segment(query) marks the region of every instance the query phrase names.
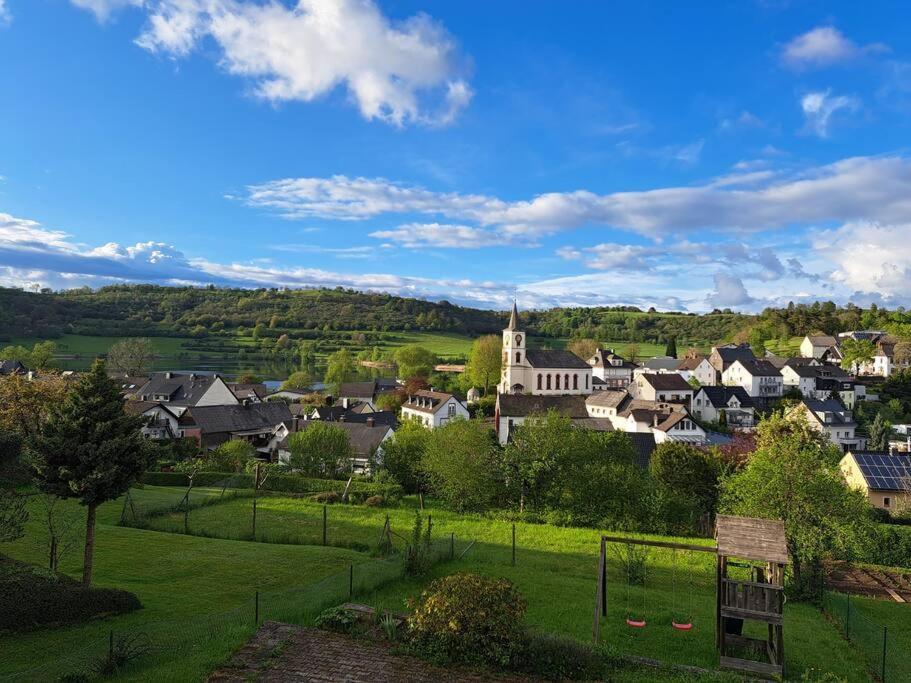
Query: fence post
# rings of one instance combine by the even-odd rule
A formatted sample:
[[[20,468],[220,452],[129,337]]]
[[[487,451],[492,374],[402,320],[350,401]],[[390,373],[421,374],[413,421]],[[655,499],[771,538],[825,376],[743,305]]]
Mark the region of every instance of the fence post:
[[[850,592],[847,595],[846,607],[846,611],[845,632],[846,639],[850,641],[850,625],[851,607]]]
[[[887,628],[885,625],[883,628],[882,655],[881,672],[881,679],[882,683],[886,683],[886,666],[887,644]]]
[[[450,546],[450,560],[454,559],[454,532],[451,533]]]
[[[114,633],[112,629],[109,632],[109,661],[112,662],[114,654]]]
[[[353,600],[353,579],[354,567],[353,562],[349,568],[349,601]]]
[[[511,562],[512,566],[516,566],[516,526],[514,522],[512,525],[512,557]]]
[[[327,545],[327,505],[324,505],[323,512],[323,516],[322,541],[322,545],[325,546]]]
[[[260,619],[260,607],[259,592],[258,589],[255,593],[255,625],[258,627]]]

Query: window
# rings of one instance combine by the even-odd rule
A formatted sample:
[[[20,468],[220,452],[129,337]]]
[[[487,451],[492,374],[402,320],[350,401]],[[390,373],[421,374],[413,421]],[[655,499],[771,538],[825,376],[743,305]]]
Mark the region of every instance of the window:
[[[589,376],[590,375],[586,374],[585,379],[585,389],[588,390],[589,386]]]
[[[456,411],[456,407],[454,403],[450,403],[448,406],[448,415],[451,417],[455,415]]]
[[[540,390],[542,389],[542,374],[539,373],[537,376],[537,389]]]
[[[551,389],[551,376],[549,373],[546,377],[546,389],[549,390]]]
[[[516,352],[515,357],[515,361],[517,364],[521,362],[521,352]]]
[[[578,390],[578,375],[574,373],[573,378],[573,388],[574,390]]]
[[[891,507],[891,497],[885,496],[883,498],[883,504],[884,508],[888,508]]]
[[[555,378],[555,389],[558,390],[560,389],[560,375],[556,373]]]
[[[569,375],[568,373],[564,375],[564,389],[569,390],[569,386],[570,382],[569,381]]]

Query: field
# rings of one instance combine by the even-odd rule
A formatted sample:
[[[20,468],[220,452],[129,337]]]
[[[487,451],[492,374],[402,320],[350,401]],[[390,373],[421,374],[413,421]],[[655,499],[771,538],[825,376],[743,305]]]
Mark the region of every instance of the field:
[[[470,541],[477,541],[460,562],[438,566],[432,575],[443,575],[459,568],[512,579],[528,600],[528,622],[534,626],[588,640],[591,636],[599,533],[594,530],[559,528],[543,525],[517,524],[516,565],[512,566],[511,527],[510,523],[477,516],[463,516],[439,509],[430,509],[435,538],[445,539],[454,533],[459,550]],[[631,587],[627,598],[626,567],[616,548],[609,561],[609,613],[602,625],[602,639],[627,653],[711,669],[715,664],[713,621],[714,593],[712,556],[699,553],[679,553],[676,558],[669,551],[653,551],[647,562],[646,588]],[[864,680],[862,655],[845,645],[835,628],[813,607],[797,604],[786,607],[786,650],[791,678],[811,669],[828,670],[852,680]],[[328,506],[327,542],[333,546],[375,547],[387,513],[393,530],[406,537],[414,521],[415,501],[409,500],[400,508],[385,510],[354,506]],[[323,506],[305,500],[272,496],[260,499],[257,511],[258,540],[287,543],[321,543]],[[190,512],[190,533],[229,538],[250,538],[251,524],[251,500],[236,499]],[[358,599],[390,609],[403,610],[406,599],[419,593],[424,582],[402,580],[386,586]],[[169,515],[151,521],[161,531],[180,532],[183,528],[183,515]],[[624,623],[628,612],[644,615],[650,626],[642,630],[629,629]],[[695,628],[688,633],[670,628],[671,618],[692,620]]]

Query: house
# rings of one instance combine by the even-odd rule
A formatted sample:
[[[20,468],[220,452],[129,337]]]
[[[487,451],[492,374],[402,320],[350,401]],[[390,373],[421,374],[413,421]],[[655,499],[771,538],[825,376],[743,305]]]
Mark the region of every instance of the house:
[[[681,362],[679,359],[667,356],[657,356],[643,361],[635,370],[635,374],[651,374],[674,373],[676,372]]]
[[[812,427],[828,436],[829,440],[840,447],[845,452],[862,449],[866,442],[865,439],[856,435],[856,424],[850,411],[837,401],[832,399],[821,400],[808,398],[804,398],[800,403],[787,412],[787,416],[797,416],[807,420]]]
[[[508,326],[503,331],[503,358],[501,380],[497,387],[498,394],[520,394],[529,393],[535,395],[589,394],[593,392],[592,377],[592,368],[589,364],[568,351],[562,350],[526,350],[526,335],[519,327],[517,307],[514,303]]]
[[[116,372],[109,372],[108,377],[119,384],[121,396],[126,400],[135,400],[139,391],[149,380],[149,376],[131,376],[126,373]]]
[[[375,411],[377,399],[380,395],[399,389],[397,382],[393,379],[378,378],[373,380],[356,382],[348,382],[340,384],[337,392],[336,403],[340,402],[346,405],[352,402],[369,403]]]
[[[402,419],[416,420],[429,428],[437,428],[457,418],[469,419],[470,415],[468,410],[464,403],[451,394],[429,390],[420,390],[409,396],[403,404],[401,410]]]
[[[352,473],[357,474],[369,475],[373,470],[375,465],[382,462],[383,452],[383,444],[394,437],[394,430],[388,424],[378,424],[371,420],[362,423],[340,422],[333,425],[346,433],[352,450],[351,467]],[[274,456],[276,461],[287,466],[290,462],[291,453],[289,444],[290,432],[280,440],[274,448]],[[315,421],[305,421],[298,424],[297,431],[303,431],[312,426]]]
[[[631,380],[636,364],[629,361],[615,353],[613,349],[603,349],[599,348],[587,362],[592,368],[592,375],[593,389],[597,390],[618,389],[625,389]]]
[[[179,429],[179,414],[165,404],[145,401],[127,401],[124,405],[125,412],[132,415],[139,415],[145,418],[145,423],[141,430],[142,434],[148,438],[164,440],[178,438],[180,434]]]
[[[706,356],[699,354],[693,354],[682,359],[676,369],[676,372],[688,382],[693,378],[698,382],[700,386],[712,386],[716,384],[716,372]]]
[[[853,331],[839,333],[839,340],[849,339],[870,341],[876,346],[872,360],[861,364],[854,369],[858,375],[889,377],[894,370],[894,350],[897,340],[881,330],[855,330]]]
[[[686,406],[678,403],[670,403],[633,399],[612,421],[615,430],[631,433],[652,433],[656,444],[666,441],[677,441],[698,444],[707,443],[707,433],[693,418]]]
[[[698,389],[694,396],[691,410],[693,415],[701,421],[712,423],[723,423],[730,427],[747,429],[755,426],[755,404],[742,386],[703,386]]]
[[[800,353],[802,357],[807,358],[822,359],[826,352],[838,347],[838,340],[833,336],[820,334],[818,335],[806,335],[800,345]]]
[[[13,375],[27,375],[29,372],[28,368],[18,360],[0,360],[0,376]]]
[[[752,359],[738,359],[732,362],[722,374],[722,384],[729,386],[742,386],[750,397],[766,400],[782,397],[783,393],[783,387],[782,374],[768,360]]]
[[[226,386],[230,389],[238,401],[248,400],[254,402],[260,402],[266,400],[268,393],[266,385],[262,383],[248,383],[226,382]]]
[[[524,394],[498,394],[495,412],[495,428],[499,444],[506,445],[514,429],[521,425],[531,416],[543,416],[552,410],[565,417],[569,418],[575,426],[583,427],[599,431],[612,431],[614,426],[606,416],[592,416],[586,406],[587,397],[580,395],[544,396]]]
[[[192,406],[236,405],[240,402],[220,376],[216,374],[211,375],[191,373],[168,372],[152,373],[148,382],[135,392],[134,396],[140,400],[164,403],[182,410]]]
[[[632,398],[626,390],[606,390],[608,391],[597,392],[585,398],[585,404],[588,415],[594,418],[605,418],[613,420]]]
[[[295,402],[299,402],[312,393],[313,392],[293,389],[280,389],[270,393],[266,396],[265,400],[281,400]]]
[[[818,364],[810,365],[790,363],[782,367],[781,372],[785,390],[792,388],[798,389],[803,396],[823,400],[835,396],[841,400],[847,408],[853,409],[857,401],[866,399],[866,387],[857,381],[838,366]]]
[[[709,362],[715,370],[716,376],[715,384],[721,384],[724,371],[726,371],[736,360],[746,361],[757,360],[749,344],[744,343],[742,344],[729,344],[713,347],[708,358]]]
[[[849,451],[840,462],[841,471],[848,484],[863,491],[871,504],[875,507],[892,512],[904,513],[911,502],[911,455],[891,455],[887,453],[875,452]]]
[[[398,417],[394,411],[373,411],[361,412],[356,409],[351,409],[340,406],[333,406],[329,407],[320,407],[312,409],[305,419],[315,421],[343,422],[365,424],[369,422],[388,426],[393,429],[398,428]]]
[[[694,390],[679,374],[638,374],[628,388],[630,395],[635,399],[650,401],[683,403],[682,404],[689,406],[693,396]]]
[[[814,366],[800,364],[796,365],[786,364],[780,368],[780,373],[782,377],[783,390],[787,391],[795,389],[803,396],[808,397],[816,397],[817,372]]]
[[[285,402],[274,401],[257,403],[248,402],[231,405],[197,405],[186,408],[178,418],[178,436],[196,438],[199,442],[201,450],[213,449],[225,442],[237,439],[248,441],[260,452],[267,452],[276,435],[289,433],[294,420]]]

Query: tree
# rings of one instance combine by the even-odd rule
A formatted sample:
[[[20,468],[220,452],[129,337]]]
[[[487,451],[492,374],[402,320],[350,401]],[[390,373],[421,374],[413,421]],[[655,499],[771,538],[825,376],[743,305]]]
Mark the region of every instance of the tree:
[[[396,390],[383,392],[377,396],[376,403],[376,407],[382,411],[389,411],[397,413],[407,398],[407,394],[405,390],[401,389],[394,389]]]
[[[153,454],[140,430],[143,417],[125,414],[118,384],[108,378],[104,361],[96,360],[89,372],[82,375],[60,404],[52,408],[48,419],[41,424],[37,434],[29,441],[37,487],[42,491],[63,498],[74,498],[87,507],[83,581],[86,586],[91,585],[96,512],[99,505],[120,496],[132,486],[150,464]]]
[[[240,384],[259,384],[263,382],[263,378],[256,374],[251,371],[247,371],[242,373],[236,377],[236,382]]]
[[[485,335],[474,340],[469,355],[466,371],[472,383],[483,388],[485,396],[489,391],[490,386],[496,382],[500,376],[502,359],[502,340],[500,336],[494,335]]]
[[[26,505],[26,497],[18,493],[13,489],[0,486],[0,543],[16,540],[24,534],[24,526],[28,518],[28,511]]]
[[[677,354],[676,337],[672,336],[668,336],[665,351],[665,356],[673,358],[677,358]]]
[[[395,352],[394,357],[398,370],[398,375],[403,378],[418,377],[426,377],[432,373],[435,366],[438,362],[437,356],[425,348],[418,345],[411,344],[400,347]]]
[[[415,421],[406,421],[394,432],[394,437],[384,444],[383,455],[383,466],[396,481],[400,484],[407,493],[415,493],[422,492],[427,488],[422,466],[422,462],[430,432],[419,423]]]
[[[638,344],[628,344],[626,351],[626,356],[630,363],[636,363],[639,357],[639,348]]]
[[[29,349],[23,346],[8,346],[0,350],[0,358],[7,360],[15,360],[20,362],[31,370],[47,370],[53,366],[53,357],[56,351],[56,345],[53,341],[37,342]]]
[[[255,450],[249,442],[242,440],[231,440],[221,444],[213,450],[206,454],[205,459],[204,469],[208,471],[227,472],[245,472],[248,463],[255,457]]]
[[[845,339],[842,343],[840,348],[842,355],[841,367],[846,370],[854,372],[858,372],[861,366],[872,361],[876,348],[872,341],[864,339],[859,340],[851,339]]]
[[[355,372],[355,368],[353,360],[347,348],[342,348],[330,355],[327,360],[327,368],[324,380],[337,391],[340,385],[351,380]]]
[[[496,458],[497,449],[493,432],[485,423],[474,420],[455,419],[442,427],[432,430],[427,440],[422,466],[428,477],[431,489],[451,507],[460,512],[485,510],[492,504],[497,493]]]
[[[54,407],[63,402],[67,389],[66,379],[56,374],[45,374],[37,381],[30,380],[26,377],[21,375],[0,376],[0,429],[19,434],[26,439],[35,435]]]
[[[302,371],[295,371],[281,384],[280,388],[284,390],[305,391],[309,389],[312,383],[312,377],[308,372]]]
[[[883,412],[879,411],[876,415],[870,427],[869,434],[868,446],[870,450],[881,451],[888,451],[891,432],[891,424],[884,419]]]
[[[506,469],[505,480],[513,482],[519,510],[524,510],[526,502],[534,509],[545,507],[552,496],[555,481],[571,452],[575,435],[571,420],[552,410],[543,415],[530,417],[515,429],[503,453],[503,462]]]
[[[338,426],[322,421],[309,421],[307,428],[292,434],[289,439],[290,461],[291,468],[307,476],[321,477],[335,479],[350,471],[353,452],[349,440],[348,433]]]
[[[650,473],[657,483],[665,489],[681,508],[689,508],[696,517],[713,514],[717,505],[719,486],[719,463],[708,453],[702,449],[680,442],[667,441],[658,445],[651,456],[649,465]],[[690,524],[695,524],[696,519],[692,519]]]
[[[128,338],[111,345],[107,355],[107,365],[110,370],[132,376],[139,376],[147,374],[151,369],[154,358],[154,349],[150,340],[146,338]]]
[[[567,350],[586,362],[593,356],[600,346],[596,340],[588,338],[573,339],[567,346]]]
[[[742,471],[724,479],[722,486],[720,509],[724,513],[784,520],[793,573],[792,591],[797,598],[817,598],[822,585],[822,560],[828,553],[849,557],[862,549],[869,533],[869,505],[863,493],[848,486],[839,469],[840,451],[825,437],[802,420],[775,415],[760,423],[756,432],[757,448]]]
[[[907,340],[903,340],[896,343],[893,350],[893,358],[894,364],[900,367],[906,367],[911,364],[911,341]]]

